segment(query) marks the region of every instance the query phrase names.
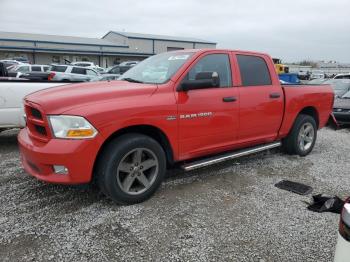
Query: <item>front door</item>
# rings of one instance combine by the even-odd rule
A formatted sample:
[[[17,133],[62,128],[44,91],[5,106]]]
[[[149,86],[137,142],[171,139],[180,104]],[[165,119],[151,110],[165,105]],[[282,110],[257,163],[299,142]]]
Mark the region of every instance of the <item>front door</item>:
[[[238,125],[238,111],[239,107],[238,100],[238,89],[233,87],[232,80],[232,71],[230,61],[230,57],[228,53],[223,52],[221,53],[214,53],[200,56],[183,79],[190,80],[194,80],[198,72],[217,72],[220,79],[220,86],[201,89],[177,92],[179,131],[179,145],[180,159],[192,158],[217,151],[221,151],[233,145],[237,137]]]

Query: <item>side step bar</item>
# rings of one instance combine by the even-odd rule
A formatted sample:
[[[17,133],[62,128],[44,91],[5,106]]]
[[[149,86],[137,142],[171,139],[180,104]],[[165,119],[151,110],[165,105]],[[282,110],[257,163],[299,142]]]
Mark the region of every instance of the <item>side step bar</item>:
[[[183,165],[180,167],[186,171],[188,171],[200,168],[218,163],[228,160],[233,159],[252,154],[257,153],[263,151],[281,146],[281,142],[273,142],[275,143],[266,144],[241,150],[228,153],[212,157],[199,160],[189,163]]]

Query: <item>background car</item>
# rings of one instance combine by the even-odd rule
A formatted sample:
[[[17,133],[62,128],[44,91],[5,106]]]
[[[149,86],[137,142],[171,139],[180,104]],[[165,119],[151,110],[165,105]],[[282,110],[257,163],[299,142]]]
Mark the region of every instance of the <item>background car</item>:
[[[133,67],[134,66],[127,65],[121,66],[123,65],[118,65],[114,66],[110,68],[106,71],[106,74],[114,74],[121,75],[128,71],[129,69]]]
[[[76,62],[72,62],[71,65],[83,67],[95,67],[95,64],[93,62],[83,61],[80,61]]]
[[[20,77],[22,74],[32,72],[46,72],[49,70],[50,66],[46,65],[39,65],[33,64],[35,65],[25,64],[19,64],[9,69],[9,76],[12,77]]]
[[[334,79],[350,79],[350,74],[339,74],[335,76]]]
[[[333,112],[334,116],[339,124],[350,124],[350,91],[341,97],[337,97],[334,102],[333,108]]]
[[[140,62],[138,61],[125,61],[119,64],[121,66],[134,66]]]
[[[350,249],[350,197],[346,202],[343,208],[343,210],[340,219],[338,236],[338,240],[337,242],[335,255],[334,262],[345,262],[349,261]]]
[[[19,76],[19,79],[25,79],[35,81],[48,81],[49,75],[50,75],[49,72],[39,72],[31,71],[33,72],[23,73]]]
[[[70,65],[55,65],[50,68],[49,80],[52,81],[75,81],[79,82],[84,81],[90,81],[100,75],[98,72],[93,69],[85,67],[74,66]]]
[[[13,60],[3,59],[5,60],[0,60],[0,62],[1,62],[5,65],[7,69],[11,69],[9,68],[17,65],[22,64],[24,63]]]
[[[326,79],[314,79],[309,81],[308,80],[307,84],[311,84],[318,85],[326,81]]]
[[[325,75],[323,71],[319,70],[314,70],[311,74],[310,78],[311,80],[314,79],[324,79],[325,77]]]
[[[341,97],[350,90],[350,79],[330,79],[323,81],[322,84],[330,84],[332,87],[334,91],[336,97]]]
[[[121,76],[120,75],[114,74],[104,74],[100,75],[90,80],[90,81],[94,82],[99,81],[104,81],[119,80],[117,79]]]

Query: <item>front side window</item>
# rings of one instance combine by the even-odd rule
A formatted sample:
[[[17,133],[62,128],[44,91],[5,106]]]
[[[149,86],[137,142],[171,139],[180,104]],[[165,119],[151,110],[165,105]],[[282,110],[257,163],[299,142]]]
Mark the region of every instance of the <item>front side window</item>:
[[[171,52],[169,53],[165,53],[149,57],[136,65],[123,74],[123,76],[119,79],[134,82],[148,83],[155,84],[161,84],[167,82],[181,67],[193,54],[193,52]]]
[[[220,87],[228,87],[232,86],[231,69],[229,60],[229,56],[226,54],[210,54],[200,59],[191,69],[188,73],[186,77],[187,80],[194,80],[196,79],[196,75],[201,72],[217,72],[219,76],[220,82]]]
[[[254,86],[271,85],[272,83],[270,75],[269,70],[265,61],[262,57],[255,56],[249,55],[237,55],[237,58],[241,76],[242,84],[244,86]]]

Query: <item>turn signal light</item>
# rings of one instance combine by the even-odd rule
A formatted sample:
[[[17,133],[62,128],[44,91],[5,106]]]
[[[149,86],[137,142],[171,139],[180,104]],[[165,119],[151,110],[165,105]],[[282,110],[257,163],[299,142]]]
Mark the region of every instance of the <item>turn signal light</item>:
[[[90,137],[94,135],[94,130],[90,129],[70,129],[72,130],[68,130],[66,137],[68,138],[85,137]]]

